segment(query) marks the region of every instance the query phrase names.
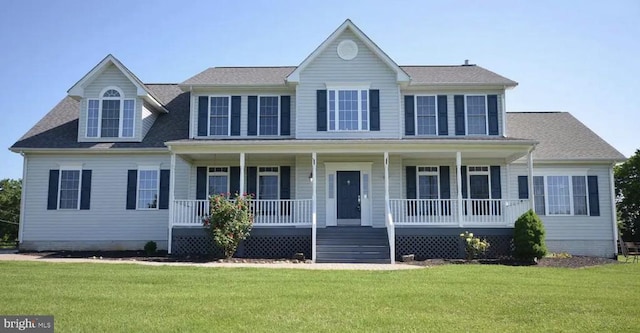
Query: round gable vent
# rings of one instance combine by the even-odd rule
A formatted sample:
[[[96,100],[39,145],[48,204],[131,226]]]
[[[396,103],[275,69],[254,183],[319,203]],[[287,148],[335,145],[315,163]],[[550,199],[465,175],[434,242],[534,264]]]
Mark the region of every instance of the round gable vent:
[[[358,47],[356,43],[352,40],[348,39],[344,40],[339,43],[337,48],[337,52],[340,58],[344,60],[351,60],[355,58],[357,56],[358,52]]]

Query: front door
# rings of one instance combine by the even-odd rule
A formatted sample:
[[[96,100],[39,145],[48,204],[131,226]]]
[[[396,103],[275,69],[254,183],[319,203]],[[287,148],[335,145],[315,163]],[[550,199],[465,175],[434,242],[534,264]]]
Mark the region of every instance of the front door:
[[[337,226],[352,225],[360,225],[361,221],[360,190],[360,171],[337,171]]]

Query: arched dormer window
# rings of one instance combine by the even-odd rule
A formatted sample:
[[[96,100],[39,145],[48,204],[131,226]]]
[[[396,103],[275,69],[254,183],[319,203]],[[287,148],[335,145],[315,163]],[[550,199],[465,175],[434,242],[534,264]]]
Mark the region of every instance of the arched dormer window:
[[[119,138],[129,138],[134,136],[135,108],[135,99],[125,99],[122,91],[117,87],[106,87],[100,94],[100,99],[89,99],[87,106],[87,119],[86,136],[90,138]]]

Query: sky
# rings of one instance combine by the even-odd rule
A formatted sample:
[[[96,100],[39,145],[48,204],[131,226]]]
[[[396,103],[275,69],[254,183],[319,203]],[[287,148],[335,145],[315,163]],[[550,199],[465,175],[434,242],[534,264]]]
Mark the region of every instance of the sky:
[[[634,99],[640,95],[640,1],[563,1],[376,1],[334,0],[312,1],[180,1],[4,0],[0,12],[0,129],[0,178],[22,178],[22,156],[7,150],[62,99],[70,88],[108,54],[113,54],[145,83],[179,83],[209,67],[298,65],[348,17],[399,65],[458,65],[467,60],[518,82],[519,86],[507,92],[507,111],[566,111],[571,113],[627,157],[640,148],[640,104]]]

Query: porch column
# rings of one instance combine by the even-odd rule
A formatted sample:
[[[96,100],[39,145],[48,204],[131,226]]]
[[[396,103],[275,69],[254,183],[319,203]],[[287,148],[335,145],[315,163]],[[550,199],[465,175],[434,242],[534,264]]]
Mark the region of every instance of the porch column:
[[[171,154],[170,171],[170,178],[169,201],[169,211],[168,234],[168,243],[167,248],[168,254],[172,254],[172,234],[174,214],[175,188],[175,178],[176,154],[172,152]]]
[[[239,191],[239,196],[244,196],[245,191],[246,193],[245,186],[245,179],[244,175],[245,169],[245,153],[241,151],[240,156],[240,170]]]
[[[533,149],[530,149],[527,156],[528,168],[528,189],[529,197],[530,209],[535,210],[534,200],[533,179],[533,159],[532,155]]]
[[[313,151],[312,156],[312,260],[315,264],[316,260],[317,224],[317,182],[318,178],[317,171],[317,153]]]
[[[461,158],[461,153],[459,150],[456,154],[456,160],[457,188],[458,214],[459,226],[462,227],[463,225],[463,206],[462,187]]]
[[[390,210],[390,205],[389,198],[390,200],[389,191],[389,156],[388,152],[384,152],[384,174],[385,196],[385,218],[387,222],[388,236],[389,240],[390,256],[390,260],[391,264],[395,264],[395,227],[393,224],[392,218]]]

